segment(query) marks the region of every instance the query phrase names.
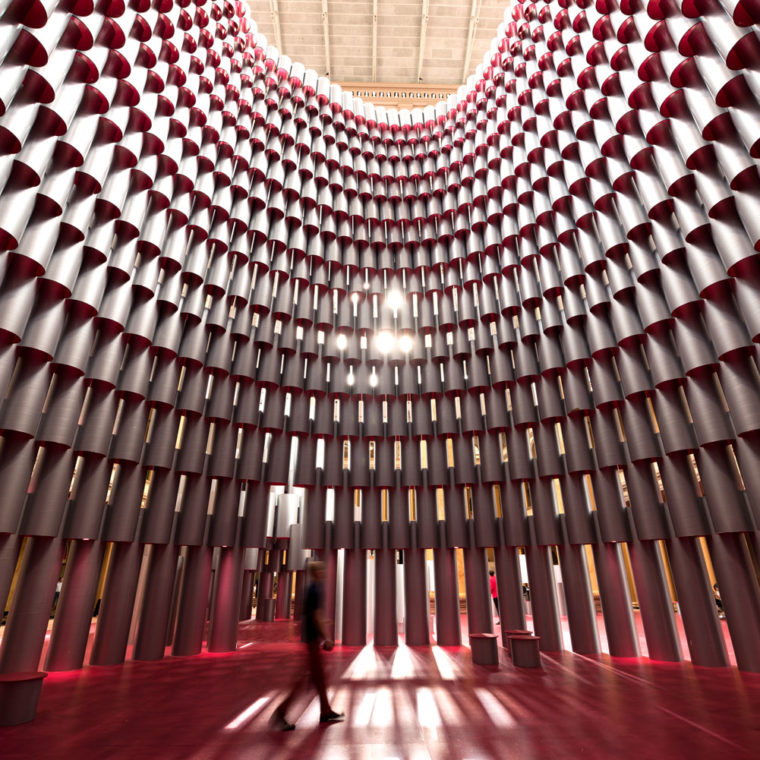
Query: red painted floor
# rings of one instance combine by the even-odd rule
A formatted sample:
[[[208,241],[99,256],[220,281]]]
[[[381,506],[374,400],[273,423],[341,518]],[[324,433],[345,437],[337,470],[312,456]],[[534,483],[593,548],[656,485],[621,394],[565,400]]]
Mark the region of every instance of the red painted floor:
[[[362,758],[444,759],[517,758],[524,760],[553,758],[652,758],[757,758],[760,753],[760,675],[675,664],[562,654],[545,656],[542,671],[518,671],[505,659],[499,669],[472,666],[467,648],[338,649],[327,655],[334,708],[347,712],[346,723],[325,726],[318,723],[318,705],[308,694],[289,717],[298,721],[297,731],[285,734],[269,732],[266,721],[299,667],[299,648],[294,623],[246,623],[241,626],[241,647],[236,653],[183,658],[51,674],[45,682],[36,720],[23,726],[0,729],[1,758],[202,758],[323,759]]]

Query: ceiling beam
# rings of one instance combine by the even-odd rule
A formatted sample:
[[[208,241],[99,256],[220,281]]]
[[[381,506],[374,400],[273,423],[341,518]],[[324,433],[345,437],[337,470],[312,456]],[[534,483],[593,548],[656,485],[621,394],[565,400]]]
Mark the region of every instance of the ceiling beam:
[[[366,102],[371,102],[376,105],[391,106],[399,109],[404,108],[423,107],[427,105],[434,105],[456,91],[458,86],[454,84],[420,84],[404,82],[374,82],[338,81],[344,92],[351,92],[355,97],[359,97]]]
[[[377,30],[378,8],[378,0],[373,0],[372,17],[372,81],[376,81],[377,77]]]
[[[421,22],[418,61],[416,75],[416,81],[420,83],[424,57],[427,25],[429,16],[429,0],[422,0]]]
[[[331,72],[330,47],[328,13],[328,0],[321,0],[322,12],[322,22],[324,42],[325,49],[326,73],[329,76]]]
[[[270,12],[274,28],[275,44],[278,49],[282,54],[283,51],[280,24],[280,20],[278,0],[269,0]]]
[[[472,3],[468,29],[465,56],[463,64],[462,81],[465,81],[470,72],[470,62],[475,33],[479,20],[481,5],[481,0],[472,0]]]

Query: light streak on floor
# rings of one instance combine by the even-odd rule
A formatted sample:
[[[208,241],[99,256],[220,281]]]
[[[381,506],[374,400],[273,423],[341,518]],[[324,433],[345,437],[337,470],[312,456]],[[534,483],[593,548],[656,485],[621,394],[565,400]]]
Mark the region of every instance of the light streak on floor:
[[[248,721],[260,713],[271,700],[270,696],[258,698],[242,712],[238,716],[225,726],[225,730],[235,730]]]
[[[504,728],[510,728],[514,726],[516,722],[514,718],[506,707],[492,692],[487,689],[482,687],[475,688],[475,695],[487,714],[496,726]]]
[[[437,646],[433,646],[431,649],[440,675],[443,680],[455,680],[456,677],[454,671],[452,660],[448,654],[444,650]]]

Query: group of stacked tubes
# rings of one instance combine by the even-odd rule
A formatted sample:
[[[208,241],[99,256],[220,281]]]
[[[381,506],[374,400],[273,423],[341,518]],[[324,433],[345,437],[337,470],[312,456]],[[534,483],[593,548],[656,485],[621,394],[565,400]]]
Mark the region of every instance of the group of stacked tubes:
[[[458,93],[432,107],[395,111],[365,103],[267,45],[243,3],[212,0],[0,0],[0,599],[10,601],[0,649],[0,673],[77,668],[134,659],[234,650],[241,606],[250,610],[252,571],[266,595],[276,572],[286,617],[292,588],[302,589],[302,548],[327,560],[329,617],[335,613],[337,572],[342,571],[342,640],[350,645],[397,643],[396,576],[403,575],[403,623],[407,645],[461,642],[458,563],[463,563],[469,632],[492,631],[487,568],[495,567],[503,628],[525,628],[521,567],[524,554],[534,630],[546,652],[563,649],[562,611],[574,652],[600,652],[597,603],[612,656],[640,655],[635,617],[640,616],[649,658],[724,667],[728,650],[711,585],[717,581],[738,668],[760,671],[760,381],[756,341],[760,340],[760,49],[758,0],[513,1],[483,62]],[[304,489],[296,549],[271,530],[271,486]],[[432,617],[426,574],[431,565],[436,591]],[[676,617],[685,628],[688,653],[681,648]]]

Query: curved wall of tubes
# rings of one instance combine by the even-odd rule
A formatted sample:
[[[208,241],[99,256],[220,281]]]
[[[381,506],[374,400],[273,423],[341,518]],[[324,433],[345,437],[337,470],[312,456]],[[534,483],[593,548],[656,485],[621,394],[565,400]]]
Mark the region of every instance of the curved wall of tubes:
[[[496,568],[503,629],[526,627],[526,611],[544,650],[563,649],[562,615],[575,652],[599,652],[598,608],[612,655],[640,654],[635,617],[640,616],[649,657],[724,666],[728,635],[740,668],[760,671],[760,391],[756,343],[760,335],[760,127],[760,11],[756,0],[514,2],[484,62],[459,93],[433,108],[396,112],[362,103],[266,45],[242,2],[147,0],[0,0],[0,483],[0,599],[9,599],[0,655],[0,673],[162,658],[167,641],[175,654],[193,654],[207,648],[230,651],[257,578],[260,617],[290,615],[290,592],[301,593],[303,552],[314,549],[328,561],[330,613],[342,619],[339,640],[395,644],[400,606],[407,644],[460,642],[459,566],[471,633],[493,629],[486,569]],[[720,619],[712,584],[718,582],[726,623]],[[676,621],[685,627],[690,652],[682,651]],[[273,497],[272,485],[297,497]],[[95,640],[87,643],[96,606]]]

